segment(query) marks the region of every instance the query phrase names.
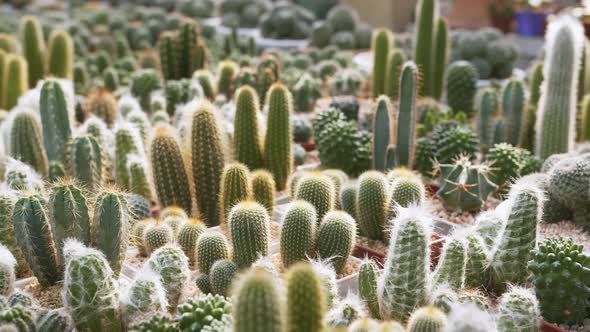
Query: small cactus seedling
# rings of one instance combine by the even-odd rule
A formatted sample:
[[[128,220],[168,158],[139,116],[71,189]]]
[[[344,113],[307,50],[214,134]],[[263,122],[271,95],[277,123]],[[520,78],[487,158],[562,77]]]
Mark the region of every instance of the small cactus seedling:
[[[233,259],[236,264],[241,268],[248,267],[257,260],[259,256],[267,256],[269,248],[270,226],[270,219],[266,210],[262,205],[251,201],[247,201],[238,204],[232,208],[228,218],[228,224],[230,232],[232,246],[234,250]]]
[[[230,258],[229,244],[227,239],[222,233],[214,231],[204,231],[198,238],[196,244],[196,251],[195,253],[197,265],[201,273],[205,274],[209,274],[212,266],[216,261]]]
[[[189,277],[189,273],[188,260],[181,249],[177,246],[169,244],[158,249],[153,253],[145,264],[144,268],[148,269],[154,272],[158,275],[166,293],[169,311],[173,313],[181,298],[185,292]]]
[[[500,298],[499,310],[499,314],[497,322],[498,332],[536,332],[540,331],[540,314],[536,297],[532,291],[523,288],[513,287]]]

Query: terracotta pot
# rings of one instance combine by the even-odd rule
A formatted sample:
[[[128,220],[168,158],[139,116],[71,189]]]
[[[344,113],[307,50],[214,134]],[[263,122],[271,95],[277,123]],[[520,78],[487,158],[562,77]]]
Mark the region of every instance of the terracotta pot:
[[[493,26],[505,33],[508,33],[512,31],[514,19],[513,17],[502,16],[490,15],[490,18]]]
[[[567,332],[567,331],[553,324],[543,320],[541,322],[541,332]]]

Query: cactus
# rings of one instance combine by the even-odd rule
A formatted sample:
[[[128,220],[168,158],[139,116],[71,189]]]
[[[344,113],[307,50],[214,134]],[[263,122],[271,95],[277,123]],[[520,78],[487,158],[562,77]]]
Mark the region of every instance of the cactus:
[[[321,86],[320,82],[309,75],[310,74],[305,73],[297,82],[292,88],[293,94],[294,104],[294,108],[296,112],[313,112],[316,104],[316,100],[322,96],[321,91]]]
[[[137,322],[133,322],[129,327],[129,332],[147,332],[151,331],[166,332],[178,332],[178,327],[176,321],[172,320],[168,315],[164,314],[156,314],[150,318],[142,321]]]
[[[153,252],[159,248],[164,246],[169,243],[173,242],[174,238],[174,234],[172,228],[168,224],[161,222],[157,222],[147,226],[144,230],[143,237],[143,242],[146,248],[147,254],[149,255]]]
[[[16,278],[15,267],[17,263],[16,259],[14,256],[6,246],[0,244],[0,295],[4,296],[8,296],[14,291],[15,287],[15,282]]]
[[[333,267],[336,273],[342,273],[349,256],[351,255],[353,247],[356,242],[356,222],[351,216],[344,212],[340,211],[333,211],[326,214],[321,222],[318,232],[317,238],[319,258],[324,259],[328,259]]]
[[[320,331],[324,329],[324,319],[326,308],[326,299],[323,291],[321,278],[308,263],[299,263],[291,267],[287,272],[286,280],[287,296],[286,331],[292,332],[301,331]]]
[[[13,214],[14,229],[16,238],[27,262],[40,284],[44,287],[52,285],[61,280],[62,274],[60,262],[46,210],[47,202],[39,195],[33,194],[19,198],[14,207]]]
[[[211,74],[208,70],[198,70],[194,73],[193,78],[197,79],[202,88],[206,98],[212,101],[215,99],[216,93],[216,87],[213,83],[214,79]]]
[[[275,184],[274,179],[270,173],[264,170],[258,170],[251,173],[252,198],[257,202],[263,205],[267,210],[269,215],[272,217],[275,203]]]
[[[133,224],[138,221],[146,218],[150,218],[152,214],[151,211],[151,204],[145,197],[135,194],[130,193],[126,195],[126,198],[131,219]]]
[[[309,202],[315,209],[318,225],[325,215],[334,208],[336,195],[333,181],[326,175],[318,174],[313,173],[302,177],[298,182],[296,195],[295,199]]]
[[[447,94],[447,98],[448,104],[454,113],[463,112],[468,115],[472,115],[475,95],[477,90],[477,84],[478,74],[476,68],[470,63],[466,61],[458,61],[453,63],[449,66],[446,78]]]
[[[577,102],[578,77],[583,44],[583,28],[581,24],[569,16],[561,16],[549,25],[546,36],[546,46],[549,51],[546,57],[543,69],[544,82],[541,87],[541,95],[537,113],[535,154],[543,160],[553,154],[568,152],[573,148],[575,132],[575,118]]]
[[[420,206],[425,201],[426,193],[425,187],[420,178],[411,173],[410,174],[397,177],[390,186],[390,198],[388,216],[388,221],[395,217],[399,208],[406,208],[413,205]]]
[[[215,331],[222,331],[231,324],[231,317],[230,312],[232,309],[232,304],[225,298],[221,296],[208,294],[210,295],[201,295],[197,297],[190,298],[184,303],[178,307],[178,320],[179,326],[182,331],[204,330]]]
[[[119,73],[112,67],[107,67],[103,72],[103,78],[104,88],[109,91],[113,92],[117,91],[121,84],[121,79]],[[74,74],[75,76],[75,72],[74,70]]]
[[[126,123],[122,123],[117,125],[114,131],[115,141],[115,171],[117,184],[124,190],[131,190],[131,179],[129,169],[128,171],[129,156],[133,154],[141,154],[144,150],[142,142],[138,132],[132,127]]]
[[[4,73],[6,72],[7,64],[8,53],[3,50],[0,47],[0,107],[4,108],[4,103],[5,95],[4,97],[5,90]]]
[[[99,193],[95,200],[93,212],[93,220],[91,226],[91,235],[93,246],[97,248],[103,252],[111,267],[115,274],[119,273],[126,254],[129,236],[129,213],[126,200],[123,194],[115,190],[110,189],[106,189]]]
[[[267,271],[253,269],[239,279],[234,294],[234,306],[232,309],[234,318],[233,325],[233,330],[237,332],[247,332],[260,331],[269,332],[282,331],[283,318],[282,317],[283,312],[276,280]]]
[[[173,238],[176,239],[180,229],[181,228],[186,224],[188,223],[201,224],[201,222],[195,219],[187,219],[181,218],[177,216],[169,216],[164,219],[160,219],[162,220],[164,224],[168,225],[171,229],[172,230]]]
[[[523,82],[512,78],[504,88],[502,98],[502,107],[504,116],[508,119],[508,143],[515,145],[518,144],[520,136],[520,131],[522,127],[522,122],[525,104],[525,88]]]
[[[30,111],[19,111],[15,115],[12,123],[12,127],[10,131],[10,154],[16,159],[31,166],[38,173],[44,177],[48,176],[48,162],[42,142],[42,136],[40,122],[38,116],[34,113]]]
[[[266,168],[274,175],[277,190],[281,191],[285,189],[287,180],[292,171],[293,164],[292,145],[291,146],[292,138],[290,122],[290,116],[292,112],[292,106],[291,95],[288,89],[283,85],[279,83],[273,85],[270,89],[267,103],[268,107],[267,128],[264,149],[264,157]]]
[[[64,309],[52,309],[42,316],[38,318],[36,323],[38,332],[63,331],[68,331],[73,328],[73,324],[71,318]]]
[[[469,288],[476,288],[489,283],[488,277],[486,273],[486,269],[488,261],[488,250],[482,238],[474,232],[466,235],[465,239],[466,243],[466,254],[467,252],[465,270],[465,286]]]
[[[396,156],[396,162],[400,165],[409,167],[413,167],[415,155],[417,110],[416,109],[417,90],[418,80],[418,70],[414,63],[409,62],[402,67],[400,83],[400,99],[397,123]]]
[[[388,96],[394,101],[399,100],[400,88],[400,83],[402,67],[406,61],[406,57],[401,49],[393,49],[389,56],[387,64],[387,69],[385,87],[384,93]]]
[[[48,47],[46,58],[46,66],[47,74],[59,78],[72,80],[73,76],[74,47],[72,39],[69,33],[66,31],[57,29],[50,33]]]
[[[317,217],[315,209],[310,203],[303,201],[295,201],[288,206],[282,221],[282,226],[280,238],[280,249],[283,266],[288,267],[299,261],[303,261],[312,256],[316,246],[316,231]]]
[[[505,222],[502,218],[497,211],[487,211],[487,212],[480,213],[476,219],[476,226],[475,231],[482,239],[488,250],[494,248],[498,238],[504,226]]]
[[[526,268],[528,262],[532,257],[531,250],[536,248],[538,231],[537,226],[541,217],[542,213],[543,192],[527,179],[524,179],[514,184],[509,195],[510,208],[506,225],[500,239],[498,241],[491,258],[491,265],[493,289],[497,291],[502,291],[505,287],[506,283],[521,283],[526,281],[528,274]]]
[[[135,278],[121,296],[121,307],[122,313],[128,323],[133,322],[151,317],[160,313],[165,313],[167,304],[165,291],[158,275],[151,273],[144,274],[142,273]]]
[[[193,214],[191,192],[190,184],[188,174],[185,168],[183,157],[178,141],[172,128],[164,125],[160,125],[154,129],[154,136],[150,144],[151,165],[153,176],[153,181],[161,208],[163,208],[173,205],[178,205],[189,214]]]
[[[221,186],[220,204],[221,220],[225,222],[231,209],[231,208],[240,202],[249,199],[252,195],[249,177],[249,171],[243,164],[230,164],[225,167],[222,175]]]
[[[450,47],[449,36],[449,30],[447,22],[444,17],[438,17],[436,21],[436,29],[435,27],[436,34],[432,52],[433,53],[432,68],[431,74],[433,75],[432,80],[432,97],[437,100],[441,100],[443,94],[445,73],[447,67],[448,57]]]
[[[185,223],[179,227],[176,237],[178,243],[182,249],[189,260],[189,264],[194,264],[196,256],[195,258],[196,253],[195,249],[197,248],[198,240],[205,231],[205,225],[201,221],[194,219],[190,219]]]
[[[176,39],[176,34],[171,32],[164,32],[159,39],[158,45],[161,67],[163,75],[166,80],[174,80],[180,78],[179,67],[178,61],[180,60],[177,51],[178,47]]]
[[[392,126],[390,118],[390,110],[391,106],[387,97],[382,96],[377,99],[377,105],[373,121],[373,149],[372,168],[377,170],[384,171],[386,164],[386,153],[388,145],[391,143],[392,137],[391,130],[392,132]]]
[[[195,253],[197,265],[201,273],[205,274],[209,274],[212,266],[216,261],[230,258],[229,244],[226,238],[222,233],[214,231],[207,231],[199,235],[196,244],[196,251]]]
[[[192,174],[196,195],[197,204],[204,219],[205,223],[209,226],[219,225],[221,223],[219,207],[219,194],[221,190],[220,183],[225,162],[223,141],[222,140],[222,132],[220,128],[212,105],[206,102],[200,104],[192,115],[191,142],[191,152]]]
[[[132,193],[142,197],[146,200],[150,200],[154,197],[152,185],[153,185],[148,179],[148,173],[149,173],[147,161],[145,156],[140,156],[135,154],[131,154],[126,156],[127,160],[126,170],[129,176],[129,191]]]
[[[583,245],[577,244],[570,239],[547,239],[540,243],[538,248],[533,251],[531,259],[528,263],[528,270],[533,273],[528,279],[535,287],[535,291],[540,303],[540,307],[544,317],[549,321],[557,323],[577,324],[583,321],[587,311],[590,306],[589,296],[590,289],[583,285],[590,274],[590,261],[588,256],[583,253]]]
[[[134,72],[132,76],[131,75],[130,91],[133,97],[138,98],[141,106],[143,110],[149,114],[151,113],[150,106],[151,93],[161,88],[162,86],[162,81],[159,72],[153,69],[141,69],[141,70]]]
[[[202,274],[196,278],[195,283],[198,289],[204,294],[208,294],[212,293],[210,282],[208,274]]]
[[[378,240],[385,240],[385,230],[387,214],[386,209],[386,205],[389,201],[388,184],[386,177],[382,174],[378,172],[370,171],[362,174],[359,180],[356,202],[358,224],[362,233],[371,239]]]
[[[424,137],[419,137],[416,142],[415,160],[414,164],[416,169],[424,176],[428,177],[432,177],[432,172],[434,168],[434,160],[436,152],[435,146],[431,139]]]
[[[414,60],[420,70],[422,76],[425,80],[420,90],[420,95],[425,96],[432,96],[434,85],[433,77],[434,71],[434,58],[433,49],[436,44],[436,35],[435,31],[436,27],[435,23],[438,19],[438,3],[434,0],[420,0],[416,6],[416,24],[414,50]]]
[[[211,288],[212,293],[223,296],[229,296],[232,285],[234,278],[238,272],[238,266],[230,260],[224,259],[215,262],[211,267],[209,277]]]
[[[513,287],[500,298],[499,311],[497,322],[498,332],[540,332],[540,314],[536,296],[529,290],[517,287]]]
[[[455,290],[463,289],[465,281],[465,273],[467,257],[467,250],[465,240],[454,238],[446,243],[438,264],[434,272],[433,279],[433,284],[437,286],[446,284],[451,288]]]
[[[15,234],[12,217],[13,213],[13,209],[16,201],[14,194],[11,190],[3,190],[3,192],[0,196],[0,243],[8,248],[17,260],[16,272],[18,276],[22,275],[27,272],[29,268],[18,243]]]
[[[45,41],[43,34],[41,25],[36,16],[24,16],[21,18],[20,29],[20,37],[22,48],[22,53],[28,64],[28,75],[23,77],[29,77],[25,79],[28,86],[34,87],[45,75],[45,63],[44,59],[46,50]]]
[[[43,134],[44,145],[46,150],[49,161],[64,162],[67,154],[67,144],[70,140],[72,135],[71,131],[70,113],[63,88],[57,81],[48,80],[43,85],[41,89],[40,104],[40,112]]]
[[[5,327],[9,329],[12,327],[12,331],[27,332],[32,332],[36,331],[34,316],[33,312],[21,306],[13,306],[0,311],[0,322],[2,322],[2,327]]]
[[[226,60],[219,63],[218,67],[217,86],[217,93],[225,95],[229,99],[233,96],[234,88],[234,80],[236,76],[239,69],[238,65],[234,62],[230,60]]]
[[[390,246],[387,253],[384,271],[379,281],[378,288],[381,312],[382,318],[393,319],[405,322],[415,309],[425,304],[428,293],[428,280],[430,265],[430,242],[431,231],[428,225],[429,217],[422,215],[418,208],[409,208],[401,209],[395,221],[391,235]]]
[[[434,307],[425,307],[417,310],[412,314],[408,323],[408,332],[440,332],[444,331],[447,321],[447,319],[444,313],[438,309]]]
[[[346,184],[341,188],[339,196],[340,203],[340,207],[346,212],[350,215],[356,220],[357,218],[357,214],[356,199],[358,187],[352,184]]]
[[[156,221],[152,219],[145,219],[138,222],[132,227],[131,232],[130,243],[134,245],[139,251],[140,255],[147,256],[147,250],[143,241],[143,236],[145,228]]]
[[[119,310],[119,296],[117,282],[107,261],[100,251],[86,247],[75,240],[68,240],[64,245],[64,256],[66,261],[63,296],[65,308],[72,318],[77,331],[124,331]]]
[[[479,148],[479,144],[477,136],[470,128],[458,125],[458,122],[450,121],[439,123],[434,129],[432,135],[432,139],[434,143],[436,152],[436,158],[439,162],[444,164],[452,162],[460,156],[465,155],[471,159],[475,158],[475,153]]]
[[[103,89],[99,89],[90,94],[86,100],[85,107],[88,113],[92,113],[100,118],[105,121],[110,129],[114,124],[117,119],[118,114],[117,101],[111,93]]]
[[[487,146],[492,140],[492,129],[490,125],[491,120],[498,114],[498,105],[499,107],[498,94],[494,89],[487,88],[481,91],[479,98],[477,122],[477,131],[480,142],[483,144],[484,152],[487,150]]]
[[[82,189],[78,187],[74,180],[65,180],[55,183],[52,189],[48,204],[48,217],[50,222],[53,235],[59,255],[63,258],[62,251],[64,242],[68,238],[72,238],[76,239],[85,245],[90,245],[90,217],[88,200]]]
[[[372,47],[374,56],[373,63],[373,76],[372,80],[373,97],[376,98],[386,92],[385,88],[387,83],[387,72],[388,60],[393,44],[393,37],[391,31],[384,29],[380,29],[373,32],[373,36]]]
[[[362,300],[368,309],[369,313],[372,318],[379,319],[380,317],[380,311],[378,299],[378,290],[377,288],[378,284],[379,268],[373,260],[366,259],[361,265],[359,269],[358,286],[359,294]]]
[[[181,296],[184,294],[189,277],[189,272],[188,261],[182,250],[177,246],[169,244],[158,249],[153,253],[145,264],[144,268],[148,269],[159,275],[162,284],[166,292],[166,296],[168,304],[168,310],[171,312],[175,310],[180,301]]]
[[[234,156],[236,160],[243,163],[251,169],[261,168],[263,165],[263,153],[259,135],[258,122],[259,104],[258,97],[254,89],[248,86],[244,86],[238,90],[236,100],[236,112],[234,125],[235,129],[234,138]]]
[[[232,246],[234,249],[233,261],[241,268],[249,267],[260,256],[264,256],[268,255],[269,245],[270,219],[266,210],[262,205],[251,201],[246,201],[237,204],[231,210],[228,217],[228,223]]]
[[[28,65],[25,59],[21,56],[8,54],[6,58],[6,63],[4,73],[3,82],[4,90],[3,94],[4,98],[3,105],[3,109],[9,110],[16,106],[19,98],[21,96],[29,89],[28,80],[28,75],[27,71]]]

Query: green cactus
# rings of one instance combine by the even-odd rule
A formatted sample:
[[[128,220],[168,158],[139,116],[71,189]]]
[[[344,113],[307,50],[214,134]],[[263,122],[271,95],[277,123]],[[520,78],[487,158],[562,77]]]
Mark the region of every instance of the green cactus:
[[[159,72],[153,69],[141,69],[141,70],[134,72],[131,77],[130,90],[132,96],[139,99],[140,104],[143,110],[149,114],[151,113],[150,104],[151,97],[151,93],[161,88],[162,86],[162,80]]]
[[[238,266],[230,260],[224,259],[215,262],[211,267],[209,277],[211,288],[212,293],[223,296],[229,296],[233,281],[235,277],[238,272]]]
[[[376,98],[386,92],[387,79],[395,79],[393,78],[388,78],[388,73],[387,69],[388,65],[388,60],[393,44],[393,37],[391,31],[386,29],[378,29],[373,32],[373,37],[372,46],[374,57],[373,62],[372,97]]]
[[[389,100],[387,96],[382,96],[377,99],[377,104],[373,121],[373,127],[372,168],[377,170],[384,171],[386,164],[386,153],[388,145],[391,143],[392,137],[392,121],[390,117],[392,113],[389,108],[393,107],[389,104]]]
[[[325,295],[322,286],[321,276],[307,263],[302,262],[294,265],[287,271],[286,282],[287,294],[286,331],[292,332],[301,331],[322,331],[325,327],[324,318],[327,304]]]
[[[155,222],[155,220],[149,218],[138,221],[136,224],[134,224],[131,230],[130,243],[134,245],[138,250],[141,256],[147,256],[147,250],[143,241],[143,234],[146,227]]]
[[[150,218],[152,214],[151,209],[151,203],[145,197],[132,193],[126,194],[126,198],[131,219],[133,220],[132,224],[134,224],[138,221],[146,218]]]
[[[193,203],[191,197],[191,189],[188,174],[185,168],[182,152],[175,134],[172,128],[164,125],[160,125],[154,129],[154,137],[150,144],[151,165],[153,176],[153,180],[161,209],[173,205],[177,205],[190,214],[194,214],[192,209]]]
[[[137,322],[133,322],[129,327],[129,332],[149,332],[153,331],[164,332],[177,332],[178,330],[177,321],[173,320],[166,314],[157,314],[148,319]]]
[[[195,255],[197,254],[196,249],[198,244],[198,240],[205,231],[206,227],[201,221],[194,219],[189,219],[188,221],[182,224],[179,228],[176,237],[178,243],[182,249],[189,260],[189,264],[194,264],[196,258]]]
[[[72,319],[71,318],[64,309],[52,309],[42,316],[38,318],[36,323],[37,327],[36,328],[38,332],[63,331],[67,331],[72,329],[73,327]]]
[[[214,80],[213,75],[207,70],[198,70],[194,73],[193,78],[197,79],[202,88],[206,98],[210,100],[210,101],[214,101],[216,94],[216,87],[213,82]]]
[[[57,81],[48,80],[42,85],[40,100],[40,112],[43,134],[44,145],[46,150],[49,161],[64,162],[67,154],[67,143],[70,141],[72,134],[70,114],[63,89]]]
[[[533,292],[524,288],[514,287],[500,297],[499,312],[497,322],[498,332],[539,332],[541,322],[537,299]]]
[[[41,25],[36,16],[22,16],[20,24],[20,37],[22,49],[22,53],[28,64],[28,71],[27,86],[36,87],[37,82],[45,76],[45,60],[46,47]]]
[[[337,274],[342,272],[356,242],[356,221],[349,215],[342,211],[333,211],[326,214],[323,219],[318,230],[317,240],[319,257],[322,259],[328,259]]]
[[[129,156],[133,154],[141,154],[144,150],[142,142],[138,132],[127,123],[122,123],[117,126],[114,131],[115,157],[115,171],[117,184],[124,190],[131,190],[131,176],[128,168],[129,160]]]
[[[158,45],[161,67],[163,75],[166,80],[174,80],[180,78],[179,67],[178,61],[180,60],[178,54],[178,47],[176,38],[176,34],[172,32],[164,32],[159,39]]]
[[[382,173],[371,171],[362,174],[359,180],[356,202],[357,215],[359,227],[362,233],[371,239],[377,240],[381,240],[385,239],[385,230],[387,214],[386,205],[389,201],[389,192],[387,179]]]
[[[477,136],[470,128],[459,125],[458,122],[450,121],[440,123],[434,128],[432,136],[436,151],[436,158],[439,162],[444,164],[453,162],[461,155],[465,155],[472,159],[475,157],[475,153],[479,148],[479,144]]]
[[[498,113],[499,102],[497,93],[494,89],[486,88],[481,93],[479,97],[477,123],[477,132],[480,142],[484,143],[484,153],[487,149],[487,145],[492,141],[492,129],[490,125],[491,121]]]
[[[119,297],[117,281],[106,259],[100,251],[89,248],[74,240],[67,240],[64,246],[64,256],[66,260],[64,284],[64,305],[78,331],[123,331],[121,316],[119,309]]]
[[[47,74],[59,78],[68,79],[72,80],[73,75],[74,48],[72,39],[70,35],[67,31],[58,29],[51,32],[49,37],[48,48],[46,58],[46,68]]]
[[[419,137],[416,142],[415,168],[424,176],[428,177],[432,177],[432,173],[434,169],[434,160],[436,152],[435,146],[431,139],[424,137]]]
[[[90,81],[89,73],[86,64],[83,62],[79,61],[74,63],[72,71],[73,80],[74,84],[74,90],[76,94],[81,95],[86,94],[90,84],[89,79]]]
[[[236,76],[239,69],[238,65],[234,62],[230,60],[226,60],[219,63],[218,67],[217,84],[217,93],[225,95],[228,99],[232,98],[234,90],[234,80]]]
[[[232,207],[242,201],[249,199],[252,195],[252,191],[249,178],[249,172],[246,166],[239,164],[230,164],[225,167],[222,176],[221,185],[220,204],[221,220],[225,222]]]
[[[225,163],[225,158],[224,147],[222,137],[222,131],[218,122],[213,106],[206,101],[198,105],[196,110],[192,115],[191,142],[191,152],[192,174],[196,196],[197,205],[204,220],[208,226],[213,226],[218,225],[222,222],[219,208],[220,200],[219,195],[221,191],[220,184]]]
[[[315,209],[310,203],[303,201],[295,201],[288,206],[282,221],[282,225],[280,239],[280,249],[283,266],[288,267],[299,261],[305,261],[308,257],[312,256],[316,246],[316,241],[317,217]]]
[[[505,222],[500,216],[498,212],[494,211],[488,211],[486,212],[480,213],[476,219],[476,226],[475,231],[482,239],[487,249],[490,250],[494,248],[500,234],[504,226]]]
[[[431,96],[434,88],[434,77],[431,76],[434,74],[434,58],[433,49],[436,44],[436,23],[438,19],[438,3],[434,0],[420,0],[416,6],[416,22],[414,50],[414,60],[425,80],[420,90],[420,96]]]
[[[12,157],[29,165],[38,173],[44,177],[48,176],[48,163],[45,151],[42,142],[41,124],[37,115],[30,111],[24,110],[15,114],[10,132],[10,153]]]
[[[178,323],[181,331],[193,331],[197,330],[216,331],[222,331],[230,326],[232,317],[230,313],[233,308],[231,302],[222,296],[208,294],[210,295],[201,295],[197,297],[190,298],[178,307]]]
[[[195,253],[197,265],[201,273],[205,274],[209,274],[212,266],[216,261],[230,258],[230,253],[228,241],[222,233],[215,231],[204,231],[198,238],[196,244],[196,249]]]
[[[113,127],[117,118],[118,113],[117,102],[115,98],[111,93],[104,89],[100,89],[94,91],[90,94],[86,100],[85,107],[87,112],[95,115],[105,121],[109,128]]]
[[[485,244],[483,239],[474,232],[466,235],[465,239],[466,243],[466,253],[467,251],[465,270],[465,286],[469,288],[476,288],[489,283],[488,276],[486,273],[486,269],[488,261],[488,249]]]
[[[148,178],[148,164],[145,156],[140,156],[135,154],[127,155],[127,163],[126,168],[129,175],[129,191],[150,201],[154,197],[152,185]]]
[[[3,79],[3,85],[4,93],[3,91],[4,100],[3,109],[9,110],[16,106],[19,98],[21,96],[29,89],[28,80],[28,73],[27,71],[28,65],[25,59],[21,56],[9,54],[6,58],[6,66]]]
[[[164,246],[169,243],[173,242],[174,236],[173,230],[168,224],[161,222],[156,222],[145,227],[143,234],[143,242],[146,248],[147,254],[149,255],[153,252],[159,248]]]
[[[400,87],[400,99],[397,123],[396,156],[396,164],[413,168],[415,156],[417,110],[416,106],[418,79],[418,69],[414,63],[409,62],[404,65],[401,70]]]
[[[177,246],[168,244],[156,250],[150,257],[146,263],[147,267],[158,275],[166,293],[169,312],[173,312],[179,303],[181,297],[184,293],[190,276],[188,264],[188,260],[181,249]]]
[[[264,157],[266,168],[274,175],[277,190],[281,191],[285,189],[287,180],[292,171],[293,164],[292,145],[292,136],[290,122],[290,118],[292,111],[292,106],[291,95],[288,89],[283,85],[279,83],[272,85],[268,93],[268,107],[267,128],[264,149]]]
[[[435,307],[425,307],[417,310],[412,314],[408,323],[408,332],[440,332],[444,331],[447,321],[446,315],[441,311]]]
[[[16,259],[14,256],[6,246],[0,244],[0,295],[4,296],[8,296],[14,291],[16,278],[15,267],[17,263]]]
[[[233,258],[234,262],[241,268],[248,267],[257,260],[259,256],[268,256],[270,231],[270,219],[266,210],[262,205],[251,201],[244,201],[234,206],[228,216],[228,224],[230,232],[231,243],[234,249]]]
[[[234,156],[236,160],[245,164],[251,170],[257,169],[263,167],[263,155],[261,138],[259,136],[259,126],[258,122],[259,104],[258,97],[255,90],[249,86],[244,86],[237,91],[236,102],[236,111],[234,123],[235,130],[234,133]]]
[[[166,296],[164,288],[158,276],[152,273],[142,273],[135,278],[121,296],[121,307],[122,313],[125,319],[129,323],[148,318],[155,315],[166,312]]]
[[[339,196],[340,203],[340,207],[346,212],[354,218],[357,219],[357,214],[356,199],[358,188],[358,186],[353,184],[346,184],[341,188]]]
[[[325,215],[334,208],[335,204],[336,195],[333,181],[326,175],[319,173],[313,173],[304,176],[298,181],[295,199],[309,202],[315,209],[318,225]]]
[[[198,289],[204,294],[208,294],[212,293],[210,282],[208,274],[202,274],[196,278],[195,283]]]
[[[275,203],[275,194],[276,188],[273,176],[268,171],[264,170],[257,170],[252,172],[251,176],[252,198],[257,202],[263,205],[267,210],[269,215],[272,217]]]
[[[476,68],[470,63],[466,61],[458,61],[453,63],[449,66],[446,78],[447,96],[448,105],[454,113],[463,112],[470,116],[474,112],[473,107],[476,91],[477,93],[477,84],[478,74]]]
[[[4,82],[4,74],[6,71],[7,65],[7,61],[8,53],[1,49],[0,50],[0,107],[4,108],[4,101],[5,97],[4,95],[5,91]]]
[[[400,85],[401,73],[402,67],[406,61],[406,56],[401,49],[394,48],[390,54],[387,63],[387,69],[385,87],[384,93],[388,96],[394,101],[399,100],[400,89]]]
[[[306,72],[297,82],[292,88],[293,94],[294,104],[294,108],[296,112],[311,112],[315,109],[316,100],[322,96],[321,91],[321,85],[319,81],[308,74]]]
[[[8,248],[16,259],[17,263],[16,268],[16,272],[18,276],[25,274],[29,271],[29,268],[19,244],[15,235],[13,220],[13,210],[16,200],[15,194],[10,190],[4,190],[2,194],[0,194],[0,243]]]
[[[525,87],[523,82],[519,80],[511,79],[504,88],[502,95],[502,107],[504,116],[508,119],[508,143],[515,145],[518,144],[520,136],[520,131],[522,127],[522,122],[525,104]]]
[[[164,219],[161,219],[164,224],[168,225],[171,229],[173,234],[173,238],[176,240],[180,229],[186,224],[189,223],[194,224],[198,224],[202,226],[200,221],[196,219],[189,219],[181,218],[177,216],[169,216]]]
[[[530,94],[528,104],[525,108],[522,121],[523,121],[520,133],[519,144],[521,147],[530,151],[534,151],[534,146],[536,139],[535,130],[538,104],[540,99],[541,89],[541,84],[543,81],[543,62],[535,62],[530,70],[529,90]]]
[[[425,304],[427,296],[428,279],[430,271],[430,245],[431,231],[427,223],[429,218],[421,214],[419,208],[409,208],[400,210],[398,217],[393,223],[393,228],[383,274],[380,280],[379,295],[381,314],[383,318],[397,320],[403,322],[407,321],[411,313],[417,308]]]
[[[276,280],[266,271],[257,269],[253,269],[240,278],[234,294],[235,300],[233,310],[234,317],[233,330],[237,332],[252,332],[256,331],[267,332],[283,331],[283,320],[282,316],[283,312],[278,289],[276,285]]]
[[[462,239],[454,238],[446,243],[437,266],[434,272],[433,279],[433,284],[437,286],[448,285],[451,289],[458,290],[464,288],[465,278],[465,273],[467,257],[467,250],[465,241]]]
[[[388,216],[388,221],[395,217],[399,208],[406,208],[412,206],[412,205],[421,206],[426,199],[426,189],[423,183],[419,177],[412,173],[405,175],[401,175],[394,180],[390,185],[390,196]]]
[[[35,320],[34,322],[35,317],[33,313],[28,308],[24,308],[18,305],[16,306],[7,308],[1,311],[0,312],[0,321],[3,327],[10,329],[12,326],[13,331],[26,332],[32,332],[36,331]]]
[[[367,259],[361,264],[359,269],[358,286],[359,294],[362,300],[368,309],[369,313],[372,318],[378,319],[381,317],[378,299],[378,286],[379,268],[373,260]]]
[[[433,55],[432,66],[432,97],[437,100],[441,100],[443,95],[445,74],[449,55],[450,44],[449,39],[449,28],[446,19],[442,17],[438,17],[436,20],[436,25],[435,29],[436,33],[432,51]]]
[[[107,67],[103,72],[103,78],[104,88],[109,91],[113,92],[117,91],[121,84],[121,75],[112,67]]]
[[[536,155],[543,160],[553,154],[568,152],[573,148],[575,132],[575,118],[577,102],[577,85],[583,44],[583,28],[580,23],[567,16],[563,16],[558,20],[553,21],[548,27],[546,38],[546,46],[549,51],[546,55],[546,59],[543,70],[544,82],[541,87],[541,95],[537,112],[536,135],[536,142],[535,147]]]
[[[125,196],[120,192],[110,189],[105,189],[99,193],[95,200],[93,212],[93,218],[91,226],[91,235],[93,246],[97,248],[103,252],[111,267],[115,274],[119,273],[122,264],[125,258],[128,244],[130,228],[129,221],[129,213]]]

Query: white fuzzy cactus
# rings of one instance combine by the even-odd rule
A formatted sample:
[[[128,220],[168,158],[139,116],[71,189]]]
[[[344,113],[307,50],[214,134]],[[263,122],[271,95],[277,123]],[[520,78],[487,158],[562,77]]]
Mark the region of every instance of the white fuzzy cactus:
[[[497,331],[495,323],[493,319],[488,312],[482,310],[474,304],[454,304],[450,309],[450,314],[449,312],[447,323],[443,332],[490,332]]]
[[[160,280],[166,292],[166,296],[168,303],[168,307],[169,311],[174,311],[181,299],[186,294],[186,289],[190,275],[188,260],[181,248],[177,245],[170,244],[159,248],[153,253],[145,264],[143,269],[154,271],[160,278]]]
[[[147,271],[138,275],[134,281],[122,292],[121,299],[121,309],[127,323],[131,323],[140,320],[149,318],[154,315],[160,313],[166,313],[167,305],[166,293],[158,275],[150,271]]]
[[[5,246],[0,244],[0,295],[7,296],[11,294],[14,290],[15,276],[15,270],[16,260],[12,253]]]
[[[536,332],[540,331],[540,312],[537,299],[533,291],[525,288],[517,287],[511,287],[500,299],[497,322],[498,326],[498,332]]]

